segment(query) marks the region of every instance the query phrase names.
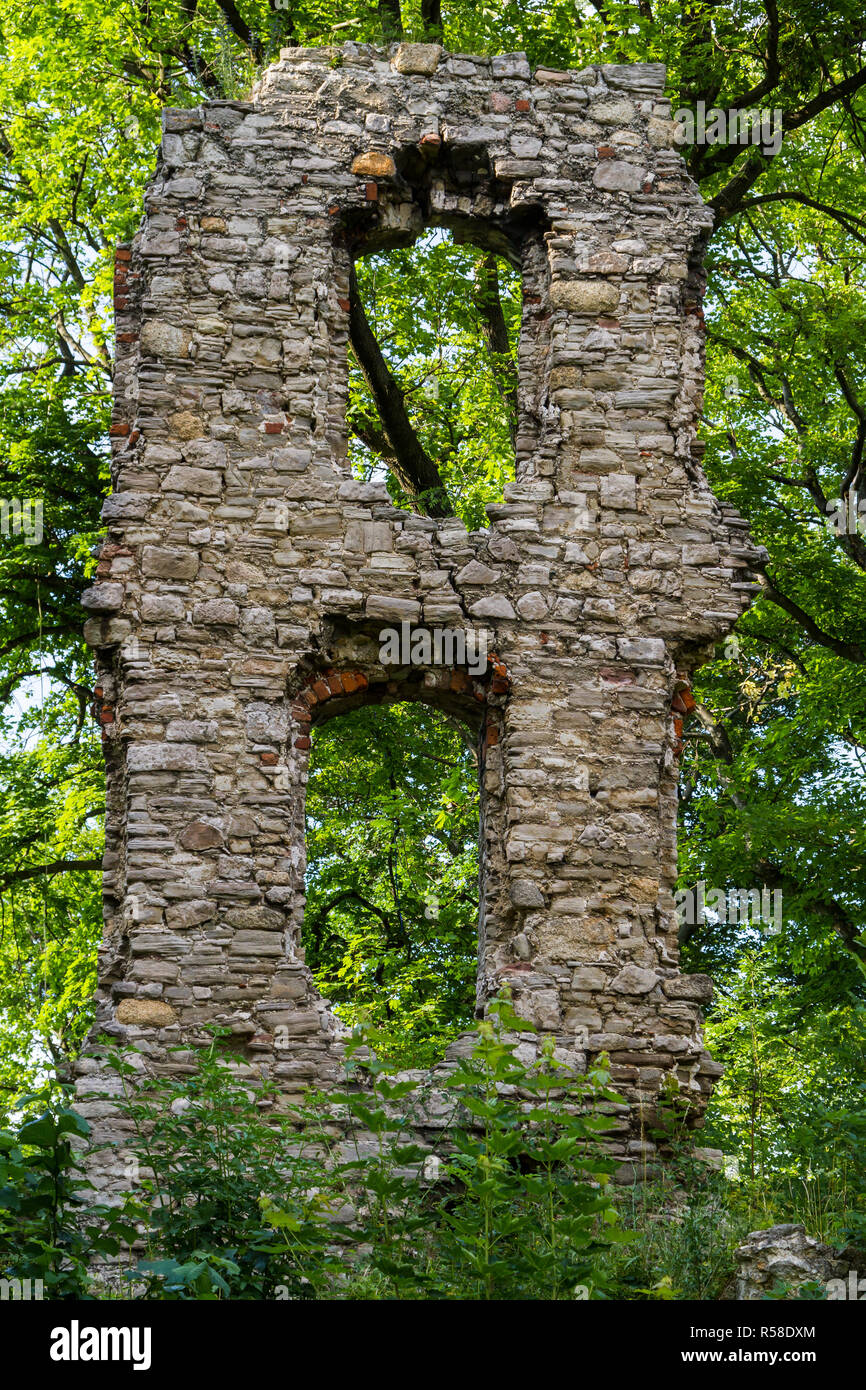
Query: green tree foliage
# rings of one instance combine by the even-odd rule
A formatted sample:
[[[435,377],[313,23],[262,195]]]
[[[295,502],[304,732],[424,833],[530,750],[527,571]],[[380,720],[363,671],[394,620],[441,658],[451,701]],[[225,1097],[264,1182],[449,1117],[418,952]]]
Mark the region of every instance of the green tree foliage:
[[[307,903],[303,936],[307,958],[320,988],[349,1024],[364,1020],[382,1034],[384,1055],[404,1065],[429,1065],[440,1058],[449,1041],[474,1019],[478,900],[478,817],[476,760],[458,726],[429,707],[405,704],[365,708],[331,721],[315,731],[307,796]]]
[[[0,770],[0,861],[3,867],[0,895],[0,1089],[15,1094],[30,1078],[62,1063],[84,1039],[91,1015],[91,999],[95,986],[95,953],[101,926],[99,867],[101,861],[104,778],[99,737],[94,731],[82,692],[55,686],[46,699],[36,680],[19,687],[22,697],[1,731],[8,742]]]
[[[87,1297],[92,1280],[87,1262],[95,1255],[115,1255],[135,1238],[135,1230],[116,1213],[87,1211],[83,1200],[88,1184],[82,1175],[81,1148],[91,1133],[87,1121],[67,1104],[65,1095],[39,1093],[23,1096],[13,1126],[0,1129],[0,1279],[19,1282],[19,1297],[54,1300]]]
[[[365,258],[358,265],[359,288],[369,320],[390,369],[401,384],[411,422],[428,455],[435,460],[452,508],[470,529],[487,525],[486,504],[502,500],[504,486],[514,478],[514,433],[516,426],[516,383],[515,356],[521,309],[520,275],[500,259],[474,247],[455,244],[450,236],[438,230],[421,237],[413,247]],[[353,354],[350,363],[350,457],[361,477],[380,473],[393,460],[393,452],[377,418],[375,401]],[[385,474],[395,504],[411,505],[393,472]]]

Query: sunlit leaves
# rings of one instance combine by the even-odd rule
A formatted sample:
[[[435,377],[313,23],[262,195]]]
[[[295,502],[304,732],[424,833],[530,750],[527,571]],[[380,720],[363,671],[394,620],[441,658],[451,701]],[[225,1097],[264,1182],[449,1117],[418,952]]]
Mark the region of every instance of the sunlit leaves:
[[[323,993],[332,999],[347,1022],[362,1018],[381,1028],[394,1059],[435,1062],[451,1038],[472,1020],[477,942],[477,786],[474,760],[456,729],[426,706],[404,704],[388,707],[368,707],[328,723],[315,733],[307,800],[307,903],[304,937],[308,957]]]
[[[436,229],[422,236],[414,247],[364,259],[358,265],[359,286],[368,317],[390,368],[404,391],[409,416],[424,447],[437,466],[458,514],[470,528],[487,524],[485,503],[502,500],[504,486],[514,477],[513,413],[508,394],[519,325],[521,300],[519,275],[499,261],[500,299],[512,346],[507,362],[491,354],[484,336],[479,305],[481,251],[471,246],[455,245],[449,234]],[[353,358],[348,416],[350,424],[375,413],[375,404]],[[353,437],[351,458],[358,471],[366,475],[382,467],[382,459]],[[405,504],[397,481],[388,474],[389,487],[396,501]]]

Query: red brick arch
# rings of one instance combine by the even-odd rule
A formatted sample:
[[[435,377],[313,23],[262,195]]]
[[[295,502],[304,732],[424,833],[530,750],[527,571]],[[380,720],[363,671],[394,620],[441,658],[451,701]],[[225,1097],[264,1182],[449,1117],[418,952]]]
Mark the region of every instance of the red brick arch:
[[[504,662],[494,653],[489,656],[487,672],[475,677],[460,667],[413,667],[400,673],[400,678],[365,669],[328,666],[307,676],[291,703],[293,725],[292,747],[302,751],[310,749],[312,727],[367,704],[420,701],[454,714],[479,732],[481,755],[500,740],[502,709],[511,690],[511,679]]]

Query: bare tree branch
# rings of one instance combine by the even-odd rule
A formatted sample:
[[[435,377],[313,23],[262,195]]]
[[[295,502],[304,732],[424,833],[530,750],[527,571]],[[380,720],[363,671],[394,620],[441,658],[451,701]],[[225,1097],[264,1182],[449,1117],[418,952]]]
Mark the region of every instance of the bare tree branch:
[[[264,57],[263,47],[260,39],[249,27],[237,9],[234,0],[217,0],[217,4],[232,31],[250,50],[257,62],[262,62]]]
[[[768,21],[765,74],[759,83],[730,101],[730,108],[741,109],[749,108],[769,94],[777,85],[781,72],[779,53],[780,24],[776,0],[764,0],[764,7]]]
[[[813,641],[833,652],[844,659],[857,664],[866,664],[866,654],[859,644],[834,637],[822,629],[805,610],[779,590],[771,579],[760,570],[759,562],[753,562],[752,566],[756,571],[765,596],[778,607],[796,619]]]
[[[778,202],[793,201],[821,212],[837,221],[847,233],[860,242],[866,245],[866,236],[857,228],[864,226],[863,220],[795,190],[784,190],[766,194],[758,195],[741,203],[738,211],[744,211],[757,206]]]
[[[501,302],[497,260],[494,252],[489,252],[476,263],[475,296],[490,354],[493,373],[499,390],[509,409],[509,428],[513,447],[516,440],[518,410],[517,387],[517,376]]]
[[[55,876],[63,873],[96,870],[102,868],[102,858],[97,858],[76,860],[56,860],[45,864],[29,866],[22,869],[12,870],[5,873],[0,878],[0,886],[5,887],[12,883],[42,876]]]
[[[426,452],[417,436],[406,409],[404,392],[392,374],[367,319],[361,299],[354,267],[350,274],[350,299],[349,326],[351,346],[375,401],[393,458],[386,460],[404,490],[427,515],[437,517],[453,516],[453,508],[436,465]]]

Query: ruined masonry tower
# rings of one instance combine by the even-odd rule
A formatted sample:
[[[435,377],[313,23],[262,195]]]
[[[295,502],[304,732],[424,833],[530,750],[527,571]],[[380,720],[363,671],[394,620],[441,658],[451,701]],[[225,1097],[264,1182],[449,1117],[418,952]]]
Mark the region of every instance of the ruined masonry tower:
[[[153,1071],[178,1069],[207,1022],[231,1027],[241,1062],[274,1078],[288,1097],[340,1071],[340,1028],[303,962],[304,800],[311,727],[369,701],[418,698],[460,716],[478,735],[482,800],[478,1010],[507,980],[519,1010],[578,1065],[605,1049],[628,1107],[615,1126],[624,1171],[645,1152],[638,1126],[666,1074],[675,1074],[699,1113],[718,1068],[701,1048],[699,1007],[710,981],[678,974],[674,905],[677,754],[690,674],[748,603],[751,550],[742,519],[714,499],[700,469],[695,430],[703,390],[702,247],[712,221],[675,148],[661,65],[531,71],[522,53],[481,59],[408,43],[386,51],[350,44],[337,48],[285,50],[245,101],[166,111],[160,157],[135,242],[117,252],[113,492],[103,508],[108,531],[94,585],[85,596],[88,641],[96,651],[109,787],[104,883],[106,920],[94,1041],[77,1065],[79,1100],[100,1138],[123,1144],[95,1040],[102,1031],[134,1042]],[[479,532],[394,509],[382,484],[355,482],[347,466],[347,352],[350,266],[355,256],[411,241],[430,225],[505,255],[523,276],[516,481]],[[483,678],[458,670],[381,667],[377,632],[407,619],[412,625],[494,630],[497,654]]]

